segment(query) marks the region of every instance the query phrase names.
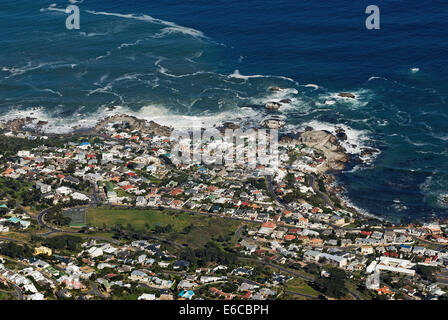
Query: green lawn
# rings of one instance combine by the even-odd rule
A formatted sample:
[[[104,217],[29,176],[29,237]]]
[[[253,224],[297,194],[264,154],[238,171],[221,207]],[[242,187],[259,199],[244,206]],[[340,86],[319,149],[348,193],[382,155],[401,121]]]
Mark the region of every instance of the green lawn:
[[[126,227],[129,223],[134,229],[148,231],[152,230],[156,225],[165,226],[170,224],[174,227],[170,233],[162,234],[160,236],[181,244],[187,244],[193,247],[198,247],[202,246],[208,241],[213,240],[225,242],[231,244],[233,235],[242,222],[216,217],[212,217],[183,212],[176,212],[167,210],[145,209],[114,209],[105,208],[98,208],[88,209],[86,219],[88,225],[99,227],[111,227],[115,225],[120,224]]]

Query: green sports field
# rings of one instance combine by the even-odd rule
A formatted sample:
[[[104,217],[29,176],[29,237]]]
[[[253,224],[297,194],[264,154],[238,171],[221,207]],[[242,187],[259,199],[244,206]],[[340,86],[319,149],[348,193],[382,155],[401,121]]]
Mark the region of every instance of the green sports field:
[[[129,224],[136,230],[142,230],[150,232],[156,225],[165,226],[171,224],[173,228],[171,232],[161,235],[169,240],[195,247],[204,245],[208,241],[213,239],[228,243],[236,241],[233,237],[236,231],[243,223],[238,221],[183,212],[165,210],[145,209],[126,209],[101,207],[99,208],[88,209],[86,219],[87,224],[96,227],[111,227],[120,224],[125,227]]]

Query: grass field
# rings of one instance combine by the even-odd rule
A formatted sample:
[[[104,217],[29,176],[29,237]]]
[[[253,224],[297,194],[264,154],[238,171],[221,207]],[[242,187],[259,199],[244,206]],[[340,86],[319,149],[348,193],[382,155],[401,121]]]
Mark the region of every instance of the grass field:
[[[299,278],[294,278],[286,283],[286,289],[292,291],[299,293],[305,294],[317,297],[320,293],[318,292],[305,283],[305,281]]]
[[[91,226],[102,227],[104,224],[109,227],[120,224],[124,226],[129,224],[137,230],[147,230],[146,224],[151,228],[157,225],[164,226],[172,224],[175,231],[180,231],[189,224],[188,218],[191,216],[186,213],[169,213],[165,211],[148,209],[149,210],[131,209],[120,209],[98,208],[88,209],[86,222]]]
[[[159,235],[173,241],[182,244],[186,244],[193,247],[198,247],[203,246],[208,240],[215,240],[232,244],[239,239],[232,238],[235,232],[242,224],[242,222],[215,217],[197,215],[190,213],[165,210],[145,209],[114,209],[104,208],[98,208],[88,209],[86,219],[88,225],[99,227],[110,227],[120,224],[126,227],[129,223],[135,230],[142,230],[150,232],[156,225],[165,226],[171,224],[173,228],[171,232]]]
[[[13,299],[12,295],[11,295],[8,293],[0,291],[0,300],[11,300]]]

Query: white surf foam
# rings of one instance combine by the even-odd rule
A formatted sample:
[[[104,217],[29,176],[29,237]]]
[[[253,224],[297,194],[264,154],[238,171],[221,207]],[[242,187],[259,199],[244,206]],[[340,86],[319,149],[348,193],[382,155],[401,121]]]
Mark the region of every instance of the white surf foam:
[[[102,36],[108,35],[108,33],[99,33],[91,32],[93,33],[80,32],[80,35],[85,37],[89,37]]]
[[[105,12],[101,12],[90,10],[85,11],[89,13],[95,15],[113,16],[127,19],[131,19],[136,20],[148,22],[169,27],[170,28],[166,28],[166,33],[173,32],[180,32],[191,35],[195,37],[205,37],[201,31],[191,28],[178,25],[176,23],[156,18],[148,15],[126,14]]]
[[[230,78],[246,80],[246,81],[253,78],[277,78],[292,82],[296,83],[293,79],[286,77],[282,76],[268,75],[242,75],[237,68],[233,73],[228,76],[228,78]]]
[[[15,76],[22,75],[30,71],[38,69],[45,66],[49,65],[49,63],[40,63],[36,65],[34,65],[30,62],[26,62],[28,63],[24,66],[20,67],[16,66],[9,67],[7,66],[3,66],[1,70],[4,72],[8,72],[10,75],[4,78],[8,79]]]
[[[386,80],[388,79],[383,77],[377,76],[373,76],[369,78],[368,81],[379,80]]]
[[[41,12],[51,11],[56,12],[66,13],[66,8],[57,8],[56,5],[58,4],[52,3],[54,4],[50,4],[50,6],[46,8],[41,8],[40,11]]]
[[[318,85],[314,84],[307,84],[303,86],[306,87],[312,88],[316,90],[320,88]]]
[[[109,108],[105,106],[96,112],[92,113],[86,113],[83,106],[70,116],[61,117],[42,108],[35,108],[26,110],[22,110],[19,106],[10,110],[7,114],[1,117],[1,121],[5,122],[9,120],[28,117],[37,118],[27,127],[35,128],[38,121],[45,121],[49,124],[40,127],[43,132],[47,133],[62,134],[72,132],[75,128],[91,128],[95,126],[98,121],[112,115],[123,114],[132,116],[175,128],[190,128],[201,126],[204,128],[210,128],[226,122],[235,120],[235,111],[229,110],[217,113],[205,113],[198,115],[186,115],[178,114],[162,106],[149,105],[135,111],[126,107],[116,106]],[[260,122],[260,115],[250,108],[240,108],[238,121],[245,120],[256,122]]]
[[[191,36],[195,38],[203,38],[204,34],[201,32],[197,30],[189,28],[181,27],[167,27],[161,30],[161,32],[154,35],[153,37],[156,38],[162,38],[169,35],[179,33]]]

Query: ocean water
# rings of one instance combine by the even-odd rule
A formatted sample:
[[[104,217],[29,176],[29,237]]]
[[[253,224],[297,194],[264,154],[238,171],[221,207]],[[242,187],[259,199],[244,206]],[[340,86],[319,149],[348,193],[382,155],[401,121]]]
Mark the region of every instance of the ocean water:
[[[345,172],[338,174],[338,182],[346,186],[347,192],[344,196],[355,206],[366,212],[391,219],[427,219],[447,216],[448,209],[441,199],[448,194],[448,2],[439,0],[429,2],[392,0],[356,1],[310,1],[162,0],[140,1],[132,0],[12,1],[0,0],[0,118],[7,119],[23,116],[31,116],[51,122],[44,128],[49,132],[67,132],[74,126],[88,126],[106,115],[124,112],[170,125],[189,125],[194,119],[210,126],[226,119],[259,123],[265,115],[263,109],[252,106],[289,97],[292,104],[282,106],[280,112],[287,121],[287,130],[294,131],[309,125],[317,129],[335,130],[337,126],[345,128],[349,139],[343,144],[350,153],[359,154],[362,147],[376,148],[381,152],[364,162],[352,163]],[[81,30],[65,29],[65,8],[74,2],[81,10]],[[381,9],[381,30],[365,29],[365,8],[372,3]],[[336,98],[336,94],[342,91],[353,92],[357,100]],[[271,85],[287,89],[279,93],[270,92]]]

